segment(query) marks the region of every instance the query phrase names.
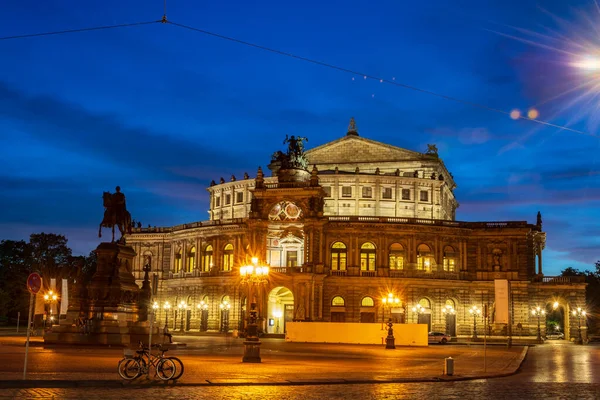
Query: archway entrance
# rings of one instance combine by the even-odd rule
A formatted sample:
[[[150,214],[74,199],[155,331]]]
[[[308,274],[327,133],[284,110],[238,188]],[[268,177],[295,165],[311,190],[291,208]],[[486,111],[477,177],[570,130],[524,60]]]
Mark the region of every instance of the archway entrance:
[[[287,288],[282,286],[272,289],[268,296],[268,309],[267,316],[268,320],[267,329],[267,333],[272,334],[285,334],[287,322],[291,322],[293,320],[294,312],[294,300],[293,293]]]
[[[546,311],[545,326],[541,326],[542,335],[551,340],[556,339],[563,339],[568,340],[570,339],[569,318],[568,319],[569,312],[567,303],[559,299],[546,303]]]

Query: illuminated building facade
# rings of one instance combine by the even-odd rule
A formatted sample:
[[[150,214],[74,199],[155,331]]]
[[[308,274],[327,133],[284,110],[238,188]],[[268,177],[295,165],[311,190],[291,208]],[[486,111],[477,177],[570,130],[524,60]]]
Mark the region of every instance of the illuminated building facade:
[[[250,263],[250,257],[258,257],[261,264],[270,266],[268,281],[258,289],[257,303],[262,331],[271,334],[283,334],[288,321],[377,322],[390,318],[399,323],[427,323],[432,331],[447,331],[453,335],[473,335],[474,316],[468,311],[474,306],[489,312],[489,334],[508,335],[509,318],[514,335],[536,335],[537,321],[530,311],[535,307],[557,304],[564,316],[564,329],[567,336],[575,334],[576,325],[569,311],[585,303],[585,285],[575,278],[543,276],[542,255],[546,238],[539,215],[535,224],[524,221],[462,222],[454,220],[458,203],[454,196],[455,182],[433,145],[424,153],[414,152],[360,137],[352,120],[347,134],[337,140],[304,152],[302,138],[290,138],[288,152],[275,152],[269,166],[272,176],[265,176],[260,168],[255,176],[212,182],[209,187],[210,205],[208,221],[163,228],[135,228],[126,240],[135,250],[134,273],[141,283],[145,264],[159,277],[159,293],[155,299],[161,307],[158,317],[163,323],[168,312],[170,329],[194,332],[243,330],[247,307],[247,287],[240,284],[239,268]],[[510,282],[503,311],[496,303],[498,282]],[[381,300],[391,292],[400,299],[399,303],[384,308]],[[161,308],[167,300],[172,307],[167,310]]]

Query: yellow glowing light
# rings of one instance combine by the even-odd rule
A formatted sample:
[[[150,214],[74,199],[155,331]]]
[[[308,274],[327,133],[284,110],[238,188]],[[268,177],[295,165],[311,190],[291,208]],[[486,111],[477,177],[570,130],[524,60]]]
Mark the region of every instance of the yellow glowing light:
[[[527,116],[528,114],[528,118],[533,119],[537,119],[539,116],[539,111],[533,108],[529,110]]]
[[[521,116],[521,112],[519,110],[515,109],[510,112],[510,118],[513,118],[511,119],[516,120],[520,118]]]
[[[257,265],[258,263],[258,259],[257,257],[253,257],[252,256],[251,261],[253,265]]]
[[[558,308],[559,304],[559,303],[555,301],[553,304],[553,308],[556,309]]]

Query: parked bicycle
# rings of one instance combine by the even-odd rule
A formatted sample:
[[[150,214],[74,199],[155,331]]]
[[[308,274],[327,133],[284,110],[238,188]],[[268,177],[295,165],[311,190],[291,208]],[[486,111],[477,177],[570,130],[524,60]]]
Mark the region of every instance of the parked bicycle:
[[[175,357],[164,357],[164,353],[169,349],[164,349],[159,344],[158,347],[161,352],[160,356],[152,354],[149,348],[144,346],[141,341],[138,350],[124,349],[124,358],[118,363],[118,372],[122,379],[129,380],[133,380],[145,374],[148,374],[153,367],[156,376],[162,380],[167,381],[173,379],[178,379],[183,373],[183,363]],[[178,372],[177,363],[180,367]]]

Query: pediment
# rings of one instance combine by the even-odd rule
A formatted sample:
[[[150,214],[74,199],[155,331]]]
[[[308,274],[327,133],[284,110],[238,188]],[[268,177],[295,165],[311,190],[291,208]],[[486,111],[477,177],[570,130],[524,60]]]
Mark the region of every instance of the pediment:
[[[428,157],[424,154],[404,149],[383,143],[356,136],[346,136],[342,138],[307,151],[305,154],[310,164],[317,165],[332,164],[355,163],[390,162],[417,160],[421,160]]]

